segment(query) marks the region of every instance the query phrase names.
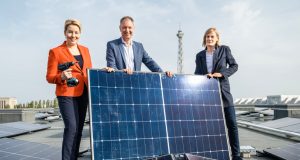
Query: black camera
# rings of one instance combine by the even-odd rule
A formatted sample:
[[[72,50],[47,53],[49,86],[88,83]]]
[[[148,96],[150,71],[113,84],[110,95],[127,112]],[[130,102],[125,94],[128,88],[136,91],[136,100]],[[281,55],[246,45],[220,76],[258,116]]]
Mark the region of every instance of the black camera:
[[[76,63],[78,62],[65,62],[67,63],[59,64],[58,66],[58,70],[63,71],[68,69]],[[67,80],[67,86],[70,87],[74,87],[78,85],[79,84],[79,80],[73,77],[68,79]]]

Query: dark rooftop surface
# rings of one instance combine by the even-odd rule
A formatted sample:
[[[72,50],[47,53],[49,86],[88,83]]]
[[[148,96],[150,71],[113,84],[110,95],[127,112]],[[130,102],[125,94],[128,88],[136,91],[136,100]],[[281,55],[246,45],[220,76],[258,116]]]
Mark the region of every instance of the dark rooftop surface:
[[[250,146],[254,147],[258,151],[262,151],[263,149],[270,148],[285,146],[291,144],[297,143],[297,141],[287,139],[278,137],[245,128],[239,128],[240,142],[241,146]],[[26,134],[13,137],[15,139],[23,140],[31,142],[41,143],[42,144],[46,144],[54,147],[61,148],[63,132],[63,128],[64,126],[62,120],[58,120],[53,122],[47,122],[43,121],[42,123],[46,123],[46,124],[51,126],[51,128]],[[82,140],[80,150],[84,152],[83,156],[78,159],[82,160],[87,159],[91,159],[91,155],[88,149],[90,149],[89,126],[87,123],[84,127]],[[252,155],[251,158],[243,158],[246,160],[268,160],[273,159],[263,156]]]
[[[271,160],[275,158],[273,158],[261,153],[266,149],[273,148],[284,147],[293,144],[299,143],[299,141],[289,139],[265,133],[251,129],[239,126],[240,146],[253,147],[256,152],[251,152],[251,158],[244,158],[244,160]],[[62,141],[64,125],[62,120],[60,119],[58,120],[49,121],[41,120],[36,120],[34,124],[42,124],[42,126],[46,126],[47,129],[35,131],[26,132],[25,134],[19,135],[10,136],[9,139],[17,140],[26,141],[33,144],[37,143],[38,144],[46,145],[51,148],[57,151],[61,150]],[[271,125],[275,128],[286,128],[283,124],[294,124],[300,120],[298,119],[287,118],[281,120],[273,120],[272,121],[273,117],[267,116],[263,118],[253,116],[253,114],[246,115],[238,115],[237,117],[238,121],[245,121],[260,125],[263,124]],[[87,122],[84,127],[82,139],[80,149],[83,153],[79,160],[84,160],[91,159],[90,146],[89,129],[89,125]],[[4,159],[2,154],[0,150],[0,160]],[[7,131],[5,127],[1,130],[5,132]],[[298,126],[295,128],[299,128]]]

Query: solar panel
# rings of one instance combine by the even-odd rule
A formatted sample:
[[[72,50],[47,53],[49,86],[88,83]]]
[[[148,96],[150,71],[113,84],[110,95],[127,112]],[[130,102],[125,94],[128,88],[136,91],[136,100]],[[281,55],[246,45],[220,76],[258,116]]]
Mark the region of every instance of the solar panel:
[[[36,131],[46,129],[51,127],[48,125],[25,123],[27,122],[12,122],[10,123],[6,123],[0,124],[0,138],[6,137],[10,137],[22,134]]]
[[[203,157],[201,156],[189,154],[177,154],[175,155],[171,154],[167,154],[169,155],[164,155],[148,159],[144,159],[147,160],[215,160],[215,159]]]
[[[201,156],[220,160],[229,159],[229,150],[223,115],[222,105],[218,81],[214,79],[207,79],[206,77],[193,75],[176,75],[172,78],[167,77],[163,74],[135,72],[131,75],[121,72],[107,73],[103,71],[95,69],[88,70],[90,98],[91,144],[93,159],[120,159],[125,160],[144,159],[161,155],[170,154],[189,153]]]
[[[3,160],[20,160],[18,159],[27,160],[56,160],[61,159],[61,149],[59,148],[55,148],[48,145],[37,143],[20,140],[14,139],[5,138],[1,138],[0,141],[0,159]]]
[[[300,153],[300,143],[295,143],[297,144],[294,144],[282,147],[267,149],[263,149],[264,153],[268,154],[274,157],[279,159],[294,160],[299,160],[300,158],[299,151]]]

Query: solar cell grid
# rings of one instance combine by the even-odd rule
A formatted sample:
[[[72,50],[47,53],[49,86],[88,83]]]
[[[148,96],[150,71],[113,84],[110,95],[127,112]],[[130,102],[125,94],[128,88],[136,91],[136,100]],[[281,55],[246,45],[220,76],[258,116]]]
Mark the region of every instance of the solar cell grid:
[[[30,132],[32,132],[49,128],[50,126],[48,125],[34,124],[23,122],[19,121],[21,122],[16,122],[4,123],[0,124],[0,138],[6,137],[10,137],[18,135],[23,134]]]
[[[7,160],[21,160],[19,159],[26,160],[54,160],[61,159],[61,152],[59,148],[55,148],[48,145],[31,142],[21,140],[5,138],[1,138],[0,141],[0,159]]]
[[[204,77],[188,75],[176,75],[176,77],[169,78],[162,74],[152,73],[133,73],[133,75],[128,75],[122,72],[107,73],[100,70],[92,69],[88,73],[89,76],[91,132],[93,159],[139,159],[173,153],[192,153],[203,156],[218,159],[229,159],[228,148],[218,84],[217,80],[208,80]]]
[[[263,150],[264,152],[265,153],[274,156],[274,158],[282,159],[293,160],[299,160],[300,158],[299,151],[300,153],[300,143],[295,143],[297,144],[292,144],[287,146],[275,148],[267,149]]]
[[[202,80],[206,77],[193,76],[195,77],[190,77],[179,75],[174,79],[167,79],[163,81],[164,90],[163,93],[168,93],[163,97],[170,100],[165,103],[166,113],[166,118],[168,122],[168,129],[170,145],[170,153],[186,153],[203,154],[208,157],[218,158],[218,155],[211,152],[222,152],[222,148],[227,148],[226,134],[223,126],[224,132],[220,132],[220,123],[223,123],[222,115],[217,112],[221,107],[220,98],[218,90],[215,86],[219,85],[214,83],[217,82],[209,83]],[[220,135],[223,136],[223,143],[220,139]],[[219,142],[226,144],[225,146],[221,146]],[[198,97],[193,97],[194,93]],[[201,85],[204,81],[205,85]],[[171,96],[167,94],[171,92]],[[221,157],[227,157],[222,155],[221,155]]]

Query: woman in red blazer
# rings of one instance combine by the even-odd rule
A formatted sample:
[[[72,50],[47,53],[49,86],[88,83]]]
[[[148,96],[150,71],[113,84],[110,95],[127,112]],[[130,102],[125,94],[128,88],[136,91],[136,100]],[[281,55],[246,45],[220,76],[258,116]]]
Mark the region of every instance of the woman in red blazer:
[[[79,21],[73,19],[65,20],[64,33],[66,39],[64,43],[54,48],[49,51],[47,73],[46,78],[49,83],[56,84],[56,94],[58,101],[61,114],[65,125],[64,132],[62,150],[62,160],[72,160],[77,158],[79,151],[80,144],[85,117],[87,109],[88,100],[87,81],[87,68],[91,68],[92,64],[88,48],[78,44],[79,39],[81,34],[81,25]],[[58,68],[59,65],[66,63],[67,62],[77,62],[67,70],[61,71]],[[67,80],[73,77],[79,80],[78,85],[71,87],[67,85]]]

